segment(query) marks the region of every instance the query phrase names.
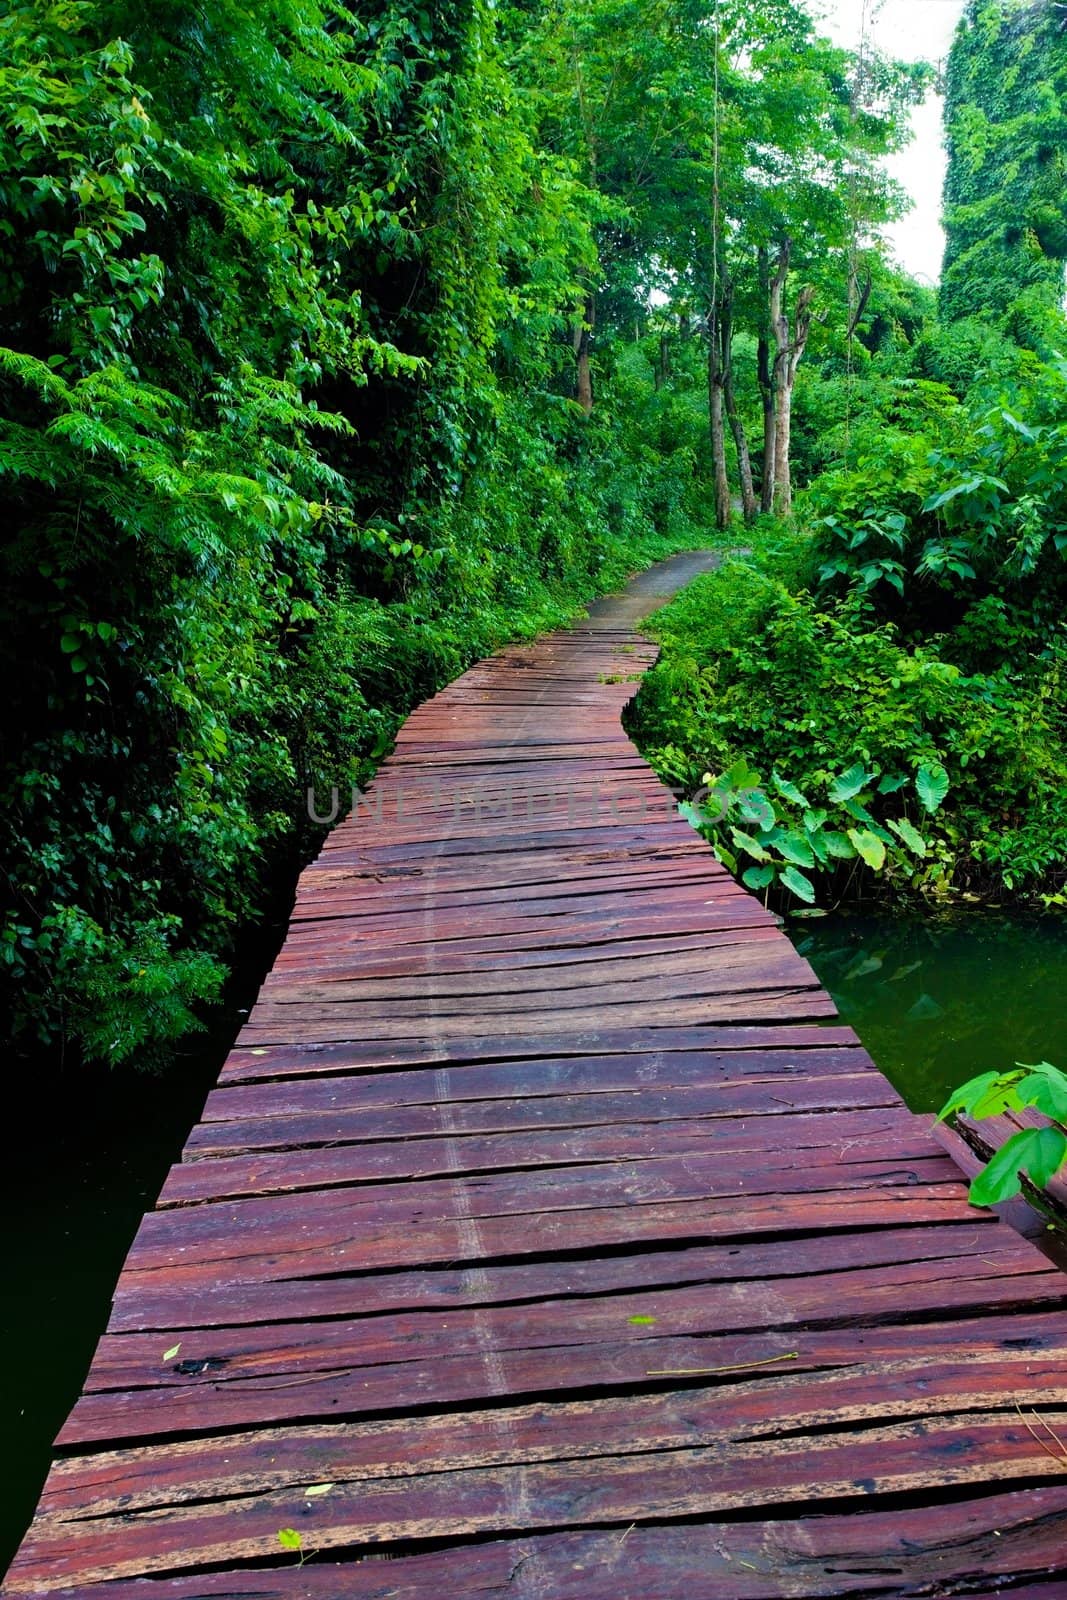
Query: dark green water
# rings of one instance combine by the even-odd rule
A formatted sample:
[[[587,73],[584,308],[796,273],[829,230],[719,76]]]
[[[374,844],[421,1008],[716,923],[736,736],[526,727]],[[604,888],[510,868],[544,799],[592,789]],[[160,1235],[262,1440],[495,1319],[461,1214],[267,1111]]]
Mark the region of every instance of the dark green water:
[[[953,1088],[978,1072],[1042,1059],[1067,1068],[1067,922],[986,916],[941,923],[841,914],[808,923],[791,922],[790,934],[878,1064],[915,1111],[938,1111]]]
[[[45,1062],[39,1076],[20,1067],[6,1087],[4,1156],[0,1168],[0,1212],[4,1237],[0,1327],[0,1573],[2,1577],[32,1516],[51,1458],[51,1443],[79,1394],[96,1344],[108,1320],[112,1291],[143,1214],[153,1206],[169,1169],[178,1158],[253,997],[277,950],[288,916],[288,903],[246,937],[243,957],[210,1030],[158,1076],[134,1070],[62,1071]]]
[[[81,1073],[52,1083],[46,1096],[22,1096],[17,1115],[7,1122],[0,1200],[4,1222],[3,1312],[0,1329],[0,1574],[4,1571],[30,1519],[49,1464],[51,1442],[78,1395],[96,1343],[107,1321],[112,1289],[143,1212],[152,1206],[171,1163],[176,1159],[220,1065],[221,1048],[214,1044],[197,1056],[179,1060],[162,1080],[127,1074],[109,1076]]]

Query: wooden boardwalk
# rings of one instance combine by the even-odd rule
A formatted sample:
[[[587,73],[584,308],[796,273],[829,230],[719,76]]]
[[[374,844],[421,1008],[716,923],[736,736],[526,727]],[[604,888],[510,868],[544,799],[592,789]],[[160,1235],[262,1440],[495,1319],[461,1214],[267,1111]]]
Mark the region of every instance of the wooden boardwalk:
[[[998,1220],[970,1210],[958,1170],[874,1068],[769,913],[724,873],[623,735],[618,716],[655,651],[633,631],[636,617],[694,566],[684,558],[595,611],[587,624],[482,662],[411,717],[358,817],[339,826],[301,880],[288,939],[191,1138],[131,1249],[106,1330],[5,1593],[176,1600],[761,1600],[781,1596],[1067,1594],[1067,1286],[1067,1279]],[[298,1533],[305,1564],[278,1537]]]

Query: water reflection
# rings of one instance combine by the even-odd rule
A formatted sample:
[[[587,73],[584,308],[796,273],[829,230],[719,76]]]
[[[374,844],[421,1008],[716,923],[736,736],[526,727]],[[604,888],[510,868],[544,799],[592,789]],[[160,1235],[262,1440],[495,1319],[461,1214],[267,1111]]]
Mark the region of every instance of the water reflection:
[[[791,936],[879,1065],[915,1111],[938,1110],[952,1088],[967,1077],[1014,1062],[1047,1059],[1067,1068],[1067,922],[989,916],[939,922],[838,914],[818,922],[791,925]]]

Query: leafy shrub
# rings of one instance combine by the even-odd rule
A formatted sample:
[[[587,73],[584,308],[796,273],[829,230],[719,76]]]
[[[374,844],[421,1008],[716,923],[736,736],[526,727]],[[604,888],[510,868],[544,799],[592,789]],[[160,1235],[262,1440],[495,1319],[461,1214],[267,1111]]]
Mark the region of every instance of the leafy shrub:
[[[889,617],[916,638],[957,628],[974,606],[993,600],[1030,614],[1030,636],[1040,649],[1056,635],[1067,588],[1067,363],[1060,357],[1046,363],[1032,362],[1028,381],[1003,390],[993,403],[983,383],[965,408],[947,414],[939,435],[890,435],[845,467],[826,474],[812,489],[807,510],[817,525],[814,578],[833,595],[855,590],[871,598],[874,615]],[[966,630],[949,647],[966,663]]]
[[[1051,656],[1042,669],[1043,696],[1036,696],[1033,666],[968,674],[929,645],[909,643],[893,623],[877,623],[858,599],[818,602],[804,590],[797,593],[750,561],[736,558],[696,583],[652,621],[664,651],[637,699],[635,727],[646,753],[663,776],[696,792],[727,776],[727,787],[755,790],[769,809],[765,825],[753,829],[751,814],[693,815],[708,826],[723,860],[757,889],[779,884],[811,902],[814,882],[835,896],[852,895],[875,873],[884,893],[942,897],[1058,888],[1067,856],[1067,757],[1062,738],[1062,658]],[[780,559],[796,561],[795,540]]]

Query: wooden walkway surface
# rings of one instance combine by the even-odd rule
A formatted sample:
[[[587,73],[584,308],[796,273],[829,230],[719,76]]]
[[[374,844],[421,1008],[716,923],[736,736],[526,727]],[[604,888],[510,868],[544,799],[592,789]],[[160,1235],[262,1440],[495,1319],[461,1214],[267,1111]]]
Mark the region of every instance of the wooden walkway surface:
[[[1067,1279],[998,1220],[969,1209],[959,1172],[872,1065],[770,915],[723,872],[622,733],[618,716],[655,651],[633,631],[636,618],[697,565],[684,557],[595,611],[587,623],[480,663],[409,719],[359,818],[341,824],[301,880],[288,939],[155,1210],[144,1219],[117,1288],[113,1314],[4,1593],[179,1600],[758,1600],[779,1596],[1067,1594]],[[298,1533],[306,1563],[281,1546],[281,1529]]]

